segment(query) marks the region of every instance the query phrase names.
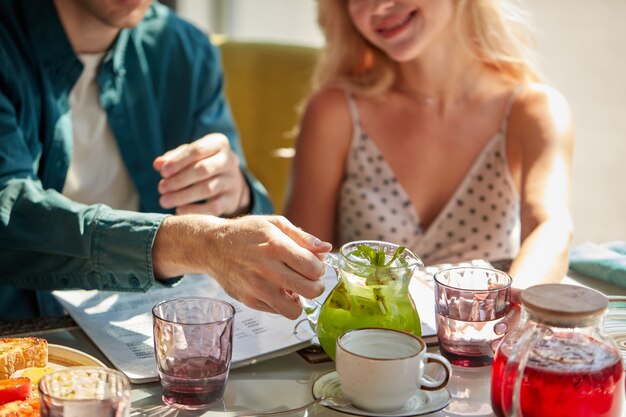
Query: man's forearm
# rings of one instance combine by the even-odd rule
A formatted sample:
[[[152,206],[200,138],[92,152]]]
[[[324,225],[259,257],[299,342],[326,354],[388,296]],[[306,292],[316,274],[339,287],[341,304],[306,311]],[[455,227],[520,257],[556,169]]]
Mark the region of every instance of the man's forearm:
[[[152,250],[153,267],[155,278],[160,279],[165,279],[189,273],[210,273],[208,266],[212,263],[207,257],[207,246],[214,244],[219,234],[219,225],[224,223],[224,220],[213,216],[203,215],[179,215],[167,217],[161,224],[156,235]]]

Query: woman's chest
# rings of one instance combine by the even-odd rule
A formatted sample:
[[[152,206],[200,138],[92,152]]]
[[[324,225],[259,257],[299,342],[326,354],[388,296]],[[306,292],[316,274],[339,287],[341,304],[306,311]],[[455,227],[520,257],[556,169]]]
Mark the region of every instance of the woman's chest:
[[[370,152],[374,154],[379,153],[413,205],[424,226],[430,224],[452,196],[486,147],[497,133],[499,128],[498,117],[481,117],[474,111],[461,111],[443,116],[409,107],[389,107],[363,106],[361,128],[370,141]]]

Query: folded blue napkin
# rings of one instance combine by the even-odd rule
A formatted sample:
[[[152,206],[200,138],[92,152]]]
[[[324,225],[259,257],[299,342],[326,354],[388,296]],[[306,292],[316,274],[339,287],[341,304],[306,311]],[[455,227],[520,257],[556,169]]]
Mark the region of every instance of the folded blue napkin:
[[[570,250],[570,268],[575,271],[591,277],[610,282],[623,288],[626,288],[626,242],[619,241],[598,244],[590,242],[586,242],[575,247]]]

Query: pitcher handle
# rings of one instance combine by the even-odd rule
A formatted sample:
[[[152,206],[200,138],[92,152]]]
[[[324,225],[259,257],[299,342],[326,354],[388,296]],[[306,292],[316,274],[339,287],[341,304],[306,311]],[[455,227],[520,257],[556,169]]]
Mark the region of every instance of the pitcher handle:
[[[503,382],[500,390],[502,410],[504,413],[505,417],[522,417],[521,402],[521,387],[523,375],[529,358],[529,352],[534,348],[536,344],[546,333],[548,329],[541,327],[536,328],[528,331],[521,336],[516,343],[510,354],[506,365],[503,371]],[[513,381],[512,388],[512,393],[510,398],[506,398],[507,394],[506,390],[511,388],[511,380]]]
[[[316,331],[317,319],[320,310],[323,305],[316,299],[309,299],[299,295],[300,303],[306,313],[307,319],[313,331]],[[323,254],[323,262],[334,269],[337,281],[339,281],[339,257],[335,254],[331,253]],[[325,290],[329,292],[329,289]]]
[[[339,277],[339,256],[333,253],[326,253],[322,256],[324,257],[323,262],[327,265],[333,268],[336,274],[337,278],[338,281]]]

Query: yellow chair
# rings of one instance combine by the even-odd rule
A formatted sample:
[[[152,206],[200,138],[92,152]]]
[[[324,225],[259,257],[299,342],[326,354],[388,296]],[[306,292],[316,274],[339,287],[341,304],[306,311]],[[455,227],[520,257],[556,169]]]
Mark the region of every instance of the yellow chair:
[[[295,131],[299,122],[298,107],[308,92],[314,64],[317,58],[318,49],[312,47],[271,43],[226,41],[218,42],[221,49],[225,78],[225,88],[239,131],[244,152],[250,170],[266,187],[277,213],[282,213],[292,158],[294,153]]]

